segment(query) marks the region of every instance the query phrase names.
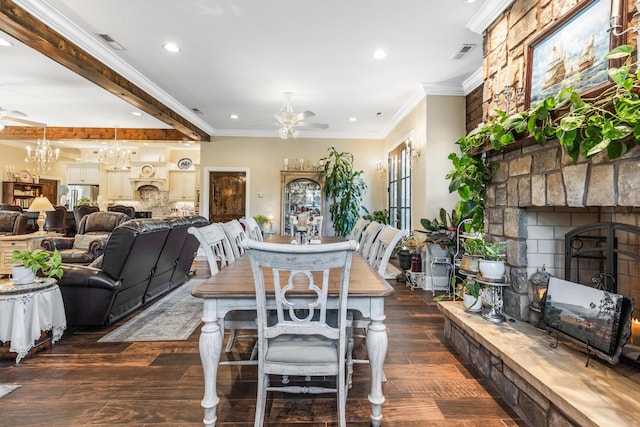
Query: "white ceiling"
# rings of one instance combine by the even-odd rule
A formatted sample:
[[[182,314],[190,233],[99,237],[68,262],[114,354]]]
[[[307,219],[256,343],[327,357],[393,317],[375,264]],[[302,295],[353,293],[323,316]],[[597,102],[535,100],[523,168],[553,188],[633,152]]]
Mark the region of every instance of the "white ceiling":
[[[356,138],[382,138],[424,93],[464,94],[463,83],[482,66],[482,36],[464,27],[471,18],[482,13],[483,0],[468,4],[462,0],[327,0],[314,2],[299,0],[14,0],[46,23],[90,52],[204,130],[215,135],[278,136],[273,116],[285,102],[284,92],[293,92],[292,104],[295,112],[310,110],[317,114],[308,121],[330,124],[327,130],[303,129],[299,137]],[[11,38],[0,33],[13,43],[12,47],[0,47],[0,107],[25,112],[29,119],[63,127],[105,127],[168,128],[165,124],[146,114],[141,117],[133,117],[134,107]],[[121,51],[112,50],[104,41],[95,36],[105,32],[126,49]],[[476,45],[463,59],[452,59],[464,44]],[[170,40],[181,47],[180,53],[169,53],[161,47]],[[379,48],[385,49],[389,55],[383,60],[372,59],[372,52]],[[231,120],[229,114],[237,114],[239,119]],[[192,113],[194,107],[203,114]]]

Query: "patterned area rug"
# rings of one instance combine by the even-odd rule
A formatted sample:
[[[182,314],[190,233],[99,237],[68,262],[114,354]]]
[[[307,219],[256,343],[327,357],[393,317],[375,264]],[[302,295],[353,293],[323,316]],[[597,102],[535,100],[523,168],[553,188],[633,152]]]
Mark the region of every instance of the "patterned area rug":
[[[203,299],[193,297],[191,293],[192,289],[202,282],[202,279],[189,281],[158,301],[138,315],[121,326],[98,340],[98,342],[124,342],[147,341],[171,341],[186,340],[200,323],[202,317]]]
[[[5,396],[15,390],[21,387],[21,385],[3,384],[0,384],[0,398],[4,397]]]

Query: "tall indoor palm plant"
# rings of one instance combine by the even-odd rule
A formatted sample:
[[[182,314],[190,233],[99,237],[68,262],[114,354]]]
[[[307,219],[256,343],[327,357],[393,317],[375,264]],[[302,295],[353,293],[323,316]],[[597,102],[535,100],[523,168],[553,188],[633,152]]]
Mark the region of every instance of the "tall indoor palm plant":
[[[324,163],[325,183],[324,190],[326,198],[330,201],[329,210],[336,234],[342,236],[346,236],[351,230],[360,216],[362,210],[366,210],[362,205],[363,194],[368,186],[361,177],[363,171],[353,171],[353,154],[346,152],[337,152],[333,146],[329,150],[329,156],[323,159]]]

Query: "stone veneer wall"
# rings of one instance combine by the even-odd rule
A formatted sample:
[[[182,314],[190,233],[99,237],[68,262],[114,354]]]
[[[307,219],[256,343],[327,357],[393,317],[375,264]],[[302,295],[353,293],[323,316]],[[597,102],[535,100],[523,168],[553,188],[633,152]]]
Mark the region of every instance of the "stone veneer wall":
[[[530,300],[528,277],[544,264],[551,268],[551,273],[558,277],[564,277],[564,235],[573,228],[589,223],[608,221],[621,222],[637,225],[640,199],[640,147],[634,148],[619,160],[611,161],[601,155],[589,160],[582,159],[575,165],[555,140],[545,146],[521,144],[519,148],[506,152],[488,152],[488,160],[499,165],[487,192],[485,215],[485,228],[490,240],[508,241],[507,261],[511,286],[504,290],[504,309],[506,313],[519,319],[527,319],[529,315],[528,305]],[[636,278],[631,286],[638,291],[638,286]]]

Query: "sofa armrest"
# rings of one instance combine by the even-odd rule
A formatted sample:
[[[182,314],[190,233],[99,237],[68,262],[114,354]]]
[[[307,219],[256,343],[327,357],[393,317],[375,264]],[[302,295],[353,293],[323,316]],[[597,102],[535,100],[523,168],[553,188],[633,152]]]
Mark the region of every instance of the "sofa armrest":
[[[103,254],[108,238],[99,238],[94,240],[90,243],[87,255],[87,261],[93,261]]]
[[[90,288],[98,288],[115,291],[122,286],[121,280],[115,280],[110,277],[99,269],[87,266],[71,264],[62,264],[63,272],[62,278],[58,280],[58,286],[63,287]]]
[[[41,247],[48,251],[53,251],[56,249],[60,250],[73,248],[74,238],[70,237],[69,238],[65,237],[55,237],[51,238],[44,239],[41,243]]]

